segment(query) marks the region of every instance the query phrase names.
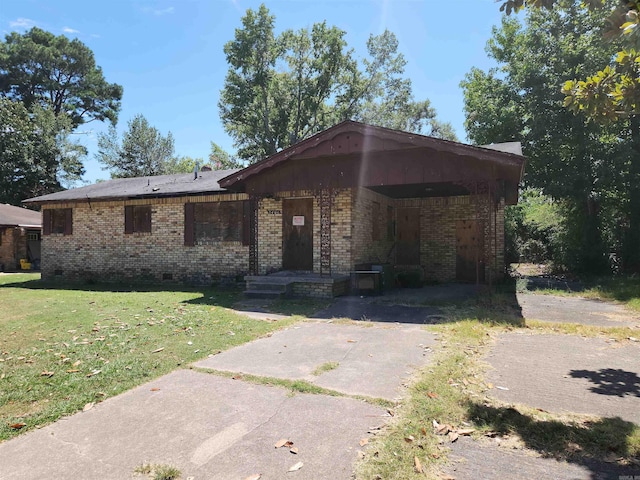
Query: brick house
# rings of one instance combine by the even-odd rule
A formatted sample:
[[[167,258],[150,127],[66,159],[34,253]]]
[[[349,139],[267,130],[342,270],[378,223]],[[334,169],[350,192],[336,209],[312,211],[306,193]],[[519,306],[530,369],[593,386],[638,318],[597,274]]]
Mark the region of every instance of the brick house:
[[[33,267],[38,267],[40,260],[41,216],[39,212],[20,207],[0,203],[0,271],[8,271],[21,269],[21,259]]]
[[[393,265],[396,270],[417,271],[422,279],[436,281],[492,281],[504,274],[504,206],[517,203],[519,183],[524,169],[523,156],[354,122],[348,120],[244,169],[114,180],[30,199],[25,202],[43,207],[43,278],[62,277],[72,279],[138,279],[208,283],[223,277],[247,276],[249,283],[274,272],[293,272],[298,281],[283,280],[293,293],[326,296],[345,293],[349,272],[376,264]]]

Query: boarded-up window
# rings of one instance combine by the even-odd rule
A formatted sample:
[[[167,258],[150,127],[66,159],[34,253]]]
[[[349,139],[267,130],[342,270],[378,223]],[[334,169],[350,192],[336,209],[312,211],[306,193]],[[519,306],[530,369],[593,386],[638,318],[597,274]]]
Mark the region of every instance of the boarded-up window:
[[[45,209],[43,212],[43,235],[55,234],[72,235],[72,208],[65,208],[63,209]]]
[[[134,206],[125,206],[125,234],[138,233],[151,233],[151,206],[147,205],[138,205]]]
[[[381,239],[381,210],[380,203],[376,202],[372,202],[372,240],[376,241]]]
[[[243,219],[244,213],[243,202],[239,201],[221,202],[200,203],[194,205],[194,239],[196,243],[226,242],[237,241],[239,242],[243,240]]]

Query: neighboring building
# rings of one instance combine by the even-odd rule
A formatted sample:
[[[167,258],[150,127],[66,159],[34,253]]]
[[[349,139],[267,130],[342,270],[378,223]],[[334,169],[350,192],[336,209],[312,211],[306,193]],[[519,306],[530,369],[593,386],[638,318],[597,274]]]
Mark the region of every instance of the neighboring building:
[[[37,269],[40,263],[41,217],[40,212],[6,204],[0,204],[0,271],[9,271],[21,269],[21,259],[23,263],[30,264],[31,268]]]
[[[314,273],[328,277],[349,273],[365,264],[393,264],[397,269],[417,271],[425,281],[487,281],[504,276],[504,206],[516,203],[525,161],[520,155],[346,121],[244,169],[114,180],[26,200],[43,208],[43,278],[63,277],[73,279],[138,279],[208,283],[227,276],[262,275],[282,270]],[[330,285],[294,288],[299,293],[322,295],[342,293],[342,286]]]

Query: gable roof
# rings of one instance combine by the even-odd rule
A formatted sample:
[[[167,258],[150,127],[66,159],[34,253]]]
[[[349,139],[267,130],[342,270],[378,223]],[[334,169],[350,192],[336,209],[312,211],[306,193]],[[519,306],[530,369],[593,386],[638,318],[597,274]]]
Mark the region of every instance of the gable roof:
[[[525,159],[522,155],[496,150],[492,147],[479,147],[408,132],[370,125],[355,121],[347,120],[287,148],[269,157],[221,179],[219,185],[227,189],[239,182],[245,181],[250,177],[286,161],[305,158],[353,154],[364,154],[379,151],[393,151],[425,148],[439,152],[470,157],[489,163],[495,163],[519,169],[522,176]],[[359,134],[357,138],[350,139],[349,133]],[[339,142],[333,141],[342,136]]]
[[[230,175],[239,169],[226,169],[228,170],[199,171],[196,179],[194,173],[114,179],[86,186],[63,191],[28,199],[23,202],[29,204],[39,204],[59,202],[149,198],[178,196],[203,193],[211,193],[223,191],[218,182],[222,178]]]
[[[41,213],[21,207],[5,204],[0,204],[0,226],[4,226],[41,228],[42,224]]]

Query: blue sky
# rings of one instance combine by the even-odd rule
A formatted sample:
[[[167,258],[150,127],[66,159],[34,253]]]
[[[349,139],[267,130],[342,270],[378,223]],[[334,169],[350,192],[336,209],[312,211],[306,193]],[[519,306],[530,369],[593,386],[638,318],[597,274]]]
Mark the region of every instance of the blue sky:
[[[140,112],[165,135],[170,130],[175,138],[176,154],[207,158],[212,140],[233,152],[233,140],[225,133],[219,118],[217,104],[227,68],[222,46],[234,37],[234,31],[248,8],[257,9],[262,2],[250,0],[169,0],[147,1],[125,0],[96,1],[84,0],[0,0],[0,30],[3,36],[12,31],[23,32],[36,25],[55,34],[78,38],[93,50],[98,65],[102,67],[106,80],[125,87],[117,130],[122,132],[131,118]],[[500,22],[499,4],[492,0],[460,0],[453,2],[434,0],[277,0],[264,2],[276,18],[276,30],[303,28],[324,20],[345,30],[349,44],[362,59],[368,36],[389,29],[398,37],[400,49],[408,61],[406,76],[412,80],[415,99],[429,98],[441,119],[452,123],[459,138],[465,140],[462,92],[458,84],[473,66],[486,69],[493,65],[483,50],[493,27]],[[90,151],[85,163],[85,180],[108,179],[109,175],[94,158],[97,133],[106,130],[106,125],[94,121],[79,128],[86,135],[77,135]]]

